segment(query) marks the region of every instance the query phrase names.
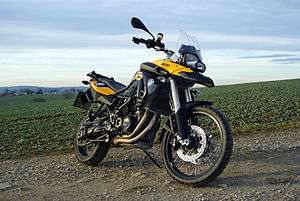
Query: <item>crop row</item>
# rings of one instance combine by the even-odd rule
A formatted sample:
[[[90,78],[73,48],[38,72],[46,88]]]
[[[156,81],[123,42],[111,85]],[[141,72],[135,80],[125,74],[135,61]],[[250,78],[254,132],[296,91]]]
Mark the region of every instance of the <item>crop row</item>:
[[[0,97],[0,157],[6,157],[10,155],[17,155],[31,153],[42,153],[51,151],[68,150],[72,141],[72,137],[76,131],[78,124],[83,116],[83,111],[72,106],[73,100],[67,100],[58,95],[45,95],[46,102],[31,102],[32,96],[17,97],[10,97],[3,100]],[[198,88],[201,94],[197,99],[213,101],[215,106],[225,113],[232,125],[234,131],[234,135],[245,133],[250,133],[268,129],[288,128],[300,125],[300,79],[295,80],[279,81],[271,82],[224,86],[213,88]],[[8,101],[10,104],[3,104]]]

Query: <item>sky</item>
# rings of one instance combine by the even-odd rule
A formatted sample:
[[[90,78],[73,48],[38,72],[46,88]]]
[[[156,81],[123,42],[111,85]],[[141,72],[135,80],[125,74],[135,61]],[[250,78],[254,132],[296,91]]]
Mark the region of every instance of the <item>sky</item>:
[[[217,85],[273,80],[300,78],[300,0],[212,0],[208,1],[200,0],[191,0],[187,1],[179,0],[165,1],[157,0],[72,0],[0,0],[0,86],[30,85],[47,86],[81,86],[81,80],[87,79],[86,74],[93,70],[127,84],[139,67],[140,63],[164,57],[164,55],[134,44],[131,40],[133,36],[146,38],[150,37],[141,30],[133,29],[130,24],[131,16],[139,17],[155,36],[158,32],[164,33],[163,41],[169,49],[177,50],[178,46],[178,36],[181,29],[197,38],[202,52],[203,61],[208,66],[205,74],[213,79]]]

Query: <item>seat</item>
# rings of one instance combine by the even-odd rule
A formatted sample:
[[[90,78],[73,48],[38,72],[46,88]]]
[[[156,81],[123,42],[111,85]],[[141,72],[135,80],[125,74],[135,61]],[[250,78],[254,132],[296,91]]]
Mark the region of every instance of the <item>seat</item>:
[[[117,93],[122,90],[126,88],[126,86],[121,83],[117,82],[112,79],[106,79],[102,81],[104,82],[104,83],[114,91]]]
[[[103,82],[104,83],[109,87],[115,92],[117,93],[122,90],[126,88],[126,86],[121,83],[115,81],[114,78],[110,77],[112,78],[107,77],[103,75],[98,74],[93,71],[92,73],[93,77],[97,79],[99,82]]]

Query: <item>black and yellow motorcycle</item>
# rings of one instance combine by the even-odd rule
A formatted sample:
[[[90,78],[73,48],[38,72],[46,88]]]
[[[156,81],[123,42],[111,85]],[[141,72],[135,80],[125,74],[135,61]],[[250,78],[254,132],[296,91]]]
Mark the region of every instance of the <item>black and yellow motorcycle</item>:
[[[134,28],[141,29],[150,34],[152,38],[147,40],[140,38],[133,37],[133,42],[137,44],[145,44],[149,48],[166,53],[168,58],[142,63],[128,87],[111,78],[92,72],[88,74],[91,80],[82,82],[90,87],[87,91],[79,93],[73,105],[88,110],[88,114],[82,121],[74,138],[74,148],[77,159],[85,164],[94,166],[103,160],[111,146],[129,145],[146,150],[152,148],[158,130],[162,140],[161,150],[163,162],[168,173],[176,180],[182,183],[202,185],[212,181],[225,169],[232,152],[233,143],[230,126],[224,115],[218,110],[212,106],[212,102],[195,100],[195,92],[190,88],[196,84],[200,84],[209,87],[214,87],[213,81],[202,74],[206,69],[198,50],[195,46],[182,44],[177,53],[167,49],[162,42],[163,34],[159,33],[156,40],[153,35],[138,18],[132,17],[131,24]]]

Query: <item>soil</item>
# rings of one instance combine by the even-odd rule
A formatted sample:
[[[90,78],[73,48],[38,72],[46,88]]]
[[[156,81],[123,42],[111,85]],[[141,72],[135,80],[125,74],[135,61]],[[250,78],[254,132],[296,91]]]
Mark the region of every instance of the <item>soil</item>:
[[[77,162],[73,154],[46,155],[0,161],[0,200],[117,200],[300,200],[300,130],[287,130],[243,136],[234,137],[235,145],[233,155],[229,164],[223,173],[215,181],[204,187],[194,187],[177,183],[167,174],[164,168],[158,169],[141,150],[130,148],[112,148],[102,163],[97,167],[88,167]],[[156,145],[151,151],[158,162],[162,163],[160,156],[160,145]]]

